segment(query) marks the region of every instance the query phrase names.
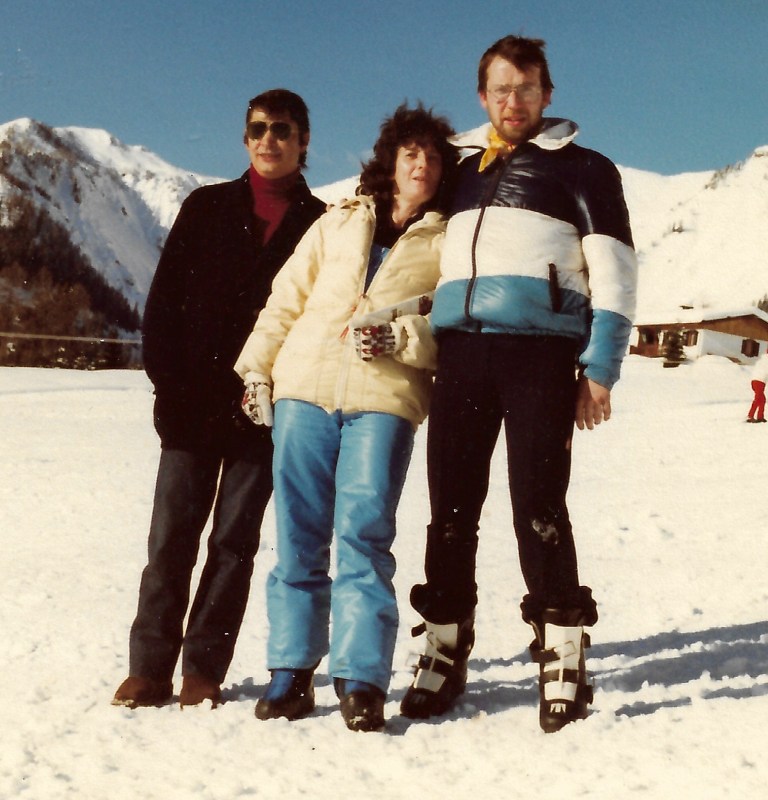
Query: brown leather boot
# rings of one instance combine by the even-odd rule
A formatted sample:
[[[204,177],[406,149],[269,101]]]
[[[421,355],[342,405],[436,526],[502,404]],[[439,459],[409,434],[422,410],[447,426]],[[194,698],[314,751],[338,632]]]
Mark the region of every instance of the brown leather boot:
[[[196,706],[210,700],[212,710],[222,703],[222,697],[220,685],[216,682],[201,675],[193,674],[184,676],[182,686],[179,697],[179,701],[182,708],[186,706]]]
[[[130,676],[124,680],[117,690],[112,701],[112,705],[127,707],[133,709],[139,707],[161,706],[171,700],[173,693],[172,681],[159,681],[149,678],[137,676]]]

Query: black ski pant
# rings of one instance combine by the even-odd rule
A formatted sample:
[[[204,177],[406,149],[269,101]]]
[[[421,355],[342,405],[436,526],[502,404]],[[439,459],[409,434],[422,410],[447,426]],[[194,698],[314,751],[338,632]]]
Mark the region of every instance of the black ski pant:
[[[183,644],[182,673],[199,675],[222,684],[230,663],[248,599],[254,558],[258,549],[262,519],[272,491],[271,448],[263,448],[263,456],[257,459],[231,458],[173,449],[163,449],[160,458],[148,544],[148,562],[142,574],[137,614],[130,633],[130,674],[161,680],[171,680]],[[206,558],[185,631],[183,626],[189,602],[191,578],[197,559],[201,535],[213,508],[213,518]]]
[[[503,420],[505,433],[509,484],[520,565],[528,591],[524,615],[535,618],[542,609],[578,607],[581,597],[573,535],[565,499],[569,482],[576,385],[576,342],[563,337],[452,332],[441,335],[435,384],[430,408],[427,449],[431,520],[428,530],[425,568],[426,584],[413,587],[411,603],[427,620],[439,624],[467,619],[477,603],[475,572],[479,520],[489,484],[490,464]]]

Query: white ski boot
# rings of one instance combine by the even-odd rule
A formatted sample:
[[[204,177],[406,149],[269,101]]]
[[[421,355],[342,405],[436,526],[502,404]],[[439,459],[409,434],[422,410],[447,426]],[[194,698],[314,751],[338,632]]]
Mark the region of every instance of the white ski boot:
[[[556,732],[570,722],[587,717],[589,704],[593,701],[593,688],[588,682],[585,664],[585,650],[590,644],[589,636],[584,630],[585,619],[582,609],[557,610],[548,609],[543,612],[540,623],[529,621],[537,635],[531,646],[532,657],[540,666],[539,688],[540,694],[540,726],[547,733]]]
[[[449,710],[465,689],[467,677],[467,663],[474,641],[474,615],[461,623],[436,624],[426,621],[412,630],[415,637],[426,631],[426,647],[417,664],[413,681],[402,700],[400,709],[403,716],[415,719],[423,719],[442,714]]]

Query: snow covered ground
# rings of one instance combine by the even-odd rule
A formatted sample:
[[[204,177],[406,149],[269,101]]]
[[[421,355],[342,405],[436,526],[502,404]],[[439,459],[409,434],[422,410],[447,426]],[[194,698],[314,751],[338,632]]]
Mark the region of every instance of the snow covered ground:
[[[416,622],[406,603],[409,586],[420,578],[427,508],[422,428],[400,513],[397,580],[402,619],[384,734],[353,734],[344,728],[329,681],[319,669],[316,712],[306,720],[261,722],[253,717],[254,702],[266,683],[263,584],[273,559],[273,516],[268,512],[249,610],[225,688],[226,704],[218,709],[123,709],[110,706],[112,694],[127,672],[127,642],[145,550],[158,448],[151,424],[151,389],[143,372],[85,372],[0,368],[0,526],[5,555],[0,563],[0,623],[2,635],[0,797],[40,800],[301,798],[581,798],[764,798],[768,781],[768,620],[766,464],[768,457],[768,425],[743,424],[751,396],[747,369],[713,357],[672,370],[632,356],[614,393],[614,418],[593,432],[576,433],[570,499],[584,582],[592,586],[601,608],[589,661],[597,686],[592,715],[552,736],[538,729],[535,669],[526,656],[530,633],[516,611],[523,589],[511,532],[503,453],[498,452],[481,531],[477,643],[470,660],[468,690],[460,707],[436,722],[412,722],[398,716],[398,703],[409,680],[410,625]]]

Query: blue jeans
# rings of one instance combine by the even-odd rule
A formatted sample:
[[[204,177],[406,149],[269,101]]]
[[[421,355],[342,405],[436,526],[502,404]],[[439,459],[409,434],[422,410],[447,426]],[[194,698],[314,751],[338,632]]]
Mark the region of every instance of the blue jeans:
[[[181,647],[183,675],[198,674],[219,683],[223,681],[230,663],[248,599],[254,560],[259,544],[261,521],[272,491],[270,449],[255,460],[235,459],[164,448],[161,452],[148,545],[148,562],[142,574],[137,614],[130,632],[130,674],[164,680],[172,679]],[[207,557],[184,632],[183,625],[189,604],[191,578],[197,559],[201,535],[213,508],[213,526],[208,540]]]
[[[293,400],[278,400],[275,409],[273,470],[277,524],[277,563],[267,580],[267,603],[270,628],[268,647],[268,668],[313,668],[327,653],[332,677],[366,681],[387,692],[398,623],[397,605],[392,581],[396,562],[390,550],[396,533],[395,517],[413,447],[414,431],[409,421],[393,415],[373,412],[330,413],[312,404]],[[333,582],[329,574],[331,542],[335,530],[337,567]]]

